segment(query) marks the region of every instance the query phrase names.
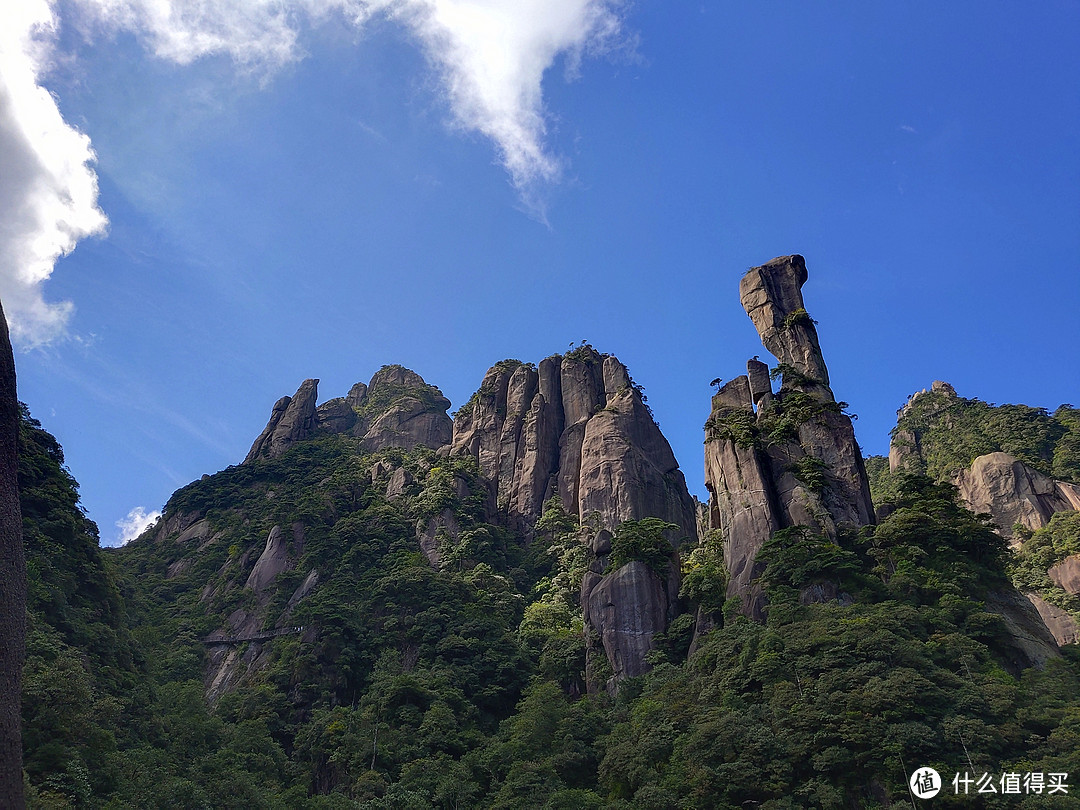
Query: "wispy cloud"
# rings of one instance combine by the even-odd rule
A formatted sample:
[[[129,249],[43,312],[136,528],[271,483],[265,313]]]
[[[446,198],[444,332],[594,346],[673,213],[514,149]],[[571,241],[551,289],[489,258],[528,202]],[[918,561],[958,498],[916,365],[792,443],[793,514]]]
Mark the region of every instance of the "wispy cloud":
[[[157,510],[147,513],[145,507],[138,506],[129,511],[126,517],[116,521],[116,527],[120,530],[115,543],[105,545],[123,546],[140,536],[144,531],[158,521],[163,513]]]
[[[55,99],[41,83],[52,61],[59,24],[70,25],[95,38],[125,31],[134,35],[153,56],[182,66],[209,55],[228,57],[241,69],[269,80],[277,70],[304,57],[301,35],[306,28],[333,23],[360,29],[377,16],[400,23],[414,36],[439,79],[453,126],[488,137],[526,208],[541,217],[543,190],[560,179],[562,162],[547,145],[547,120],[542,91],[542,76],[563,57],[571,75],[584,54],[606,50],[621,37],[623,0],[72,0],[61,5],[55,0],[22,0],[8,4],[0,31],[0,291],[16,342],[23,348],[49,342],[63,333],[72,311],[71,302],[46,303],[41,290],[59,258],[71,252],[81,239],[104,232],[108,221],[100,208],[91,139],[64,121]]]

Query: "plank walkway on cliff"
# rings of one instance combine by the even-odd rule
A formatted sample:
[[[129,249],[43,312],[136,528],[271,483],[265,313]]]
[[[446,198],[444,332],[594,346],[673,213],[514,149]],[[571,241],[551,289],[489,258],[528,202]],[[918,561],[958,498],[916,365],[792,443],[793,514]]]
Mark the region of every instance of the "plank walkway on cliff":
[[[234,637],[210,637],[203,639],[203,643],[209,646],[226,645],[231,645],[255,641],[262,641],[286,635],[301,633],[305,629],[302,625],[293,627],[281,628],[275,630],[246,636]]]

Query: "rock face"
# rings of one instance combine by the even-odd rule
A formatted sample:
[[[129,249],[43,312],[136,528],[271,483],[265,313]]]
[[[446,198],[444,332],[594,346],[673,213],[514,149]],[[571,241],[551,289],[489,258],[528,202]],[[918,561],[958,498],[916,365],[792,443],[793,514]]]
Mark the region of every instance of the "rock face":
[[[1056,512],[1080,509],[1080,487],[1052,479],[1035,470],[1007,453],[997,452],[977,457],[969,469],[960,471],[954,481],[961,496],[975,512],[990,514],[1001,533],[1015,545],[1018,541],[1012,529],[1017,523],[1033,531],[1044,527]]]
[[[541,514],[544,501],[558,493],[565,509],[583,519],[598,521],[597,528],[613,530],[623,521],[655,516],[679,526],[687,537],[696,537],[695,509],[676,459],[621,362],[585,346],[565,357],[547,357],[537,368],[515,361],[504,361],[489,370],[473,399],[456,414],[451,453],[475,456],[483,476],[493,484],[501,517],[509,524],[528,533]]]
[[[866,473],[851,421],[834,398],[812,318],[807,314],[800,290],[808,276],[802,256],[780,257],[749,271],[740,282],[740,297],[766,348],[780,359],[783,380],[778,392],[773,393],[766,366],[755,358],[748,362],[747,373],[725,384],[713,398],[711,415],[706,425],[705,478],[710,495],[709,526],[723,534],[725,562],[730,575],[728,596],[741,598],[746,614],[761,619],[765,600],[754,580],[760,573],[754,561],[761,547],[777,529],[803,524],[835,538],[840,526],[862,527],[875,521]]]
[[[1011,654],[1008,662],[1015,673],[1032,666],[1041,668],[1048,659],[1060,657],[1060,653],[1054,636],[1047,627],[1035,605],[1016,590],[1012,589],[1005,591],[989,592],[985,600],[986,611],[1000,615],[1004,622]]]
[[[284,397],[275,403],[267,426],[254,443],[245,460],[247,462],[264,455],[272,458],[280,455],[296,442],[309,438],[313,435],[315,427],[316,402],[318,379],[308,379],[303,382],[293,397]]]
[[[263,551],[248,577],[245,586],[260,594],[270,585],[277,576],[288,568],[288,564],[286,542],[280,526],[274,526],[269,533]]]
[[[494,493],[499,521],[530,536],[546,500],[557,494],[564,508],[595,532],[592,570],[587,574],[580,594],[587,620],[599,636],[616,680],[646,671],[645,654],[652,647],[654,634],[665,630],[676,609],[679,572],[674,556],[665,587],[659,576],[633,562],[605,574],[601,558],[610,552],[611,534],[622,522],[657,517],[678,527],[668,541],[697,538],[696,510],[675,457],[620,360],[584,346],[565,356],[548,357],[536,367],[516,361],[504,361],[489,369],[474,397],[456,415],[451,453],[473,456]]]
[[[1080,595],[1080,555],[1071,555],[1050,568],[1047,573],[1052,581],[1068,593],[1074,595]]]
[[[644,656],[653,648],[653,637],[667,628],[667,595],[661,579],[642,562],[632,561],[595,583],[587,597],[587,615],[590,623],[600,637],[616,680],[643,674],[649,669]]]
[[[804,259],[799,254],[777,258],[746,273],[740,281],[740,301],[753,323],[765,347],[784,365],[790,366],[802,378],[799,383],[808,388],[824,388],[830,398],[828,373],[821,351],[814,321],[810,318],[805,308],[801,290],[808,277]]]
[[[274,404],[269,422],[248,453],[244,463],[263,457],[278,457],[296,443],[320,434],[349,434],[360,438],[363,449],[373,451],[394,447],[409,450],[421,445],[436,449],[449,443],[453,434],[453,424],[446,412],[450,403],[436,387],[427,384],[420,375],[400,366],[384,366],[372,378],[369,384],[356,383],[345,398],[334,398],[316,407],[318,379],[307,379],[293,397],[284,397]]]
[[[1080,643],[1080,627],[1071,614],[1048,602],[1036,593],[1028,592],[1024,594],[1036,609],[1046,626],[1053,635],[1058,646]]]

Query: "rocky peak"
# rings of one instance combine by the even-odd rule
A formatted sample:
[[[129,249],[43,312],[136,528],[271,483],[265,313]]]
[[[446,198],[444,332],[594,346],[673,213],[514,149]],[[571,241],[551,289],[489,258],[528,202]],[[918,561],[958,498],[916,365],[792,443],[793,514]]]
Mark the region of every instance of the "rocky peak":
[[[874,521],[867,476],[851,420],[834,399],[814,323],[805,309],[801,289],[808,276],[802,256],[780,257],[749,271],[740,282],[740,298],[765,347],[779,359],[783,380],[780,390],[774,393],[767,365],[755,358],[747,362],[747,373],[728,382],[713,396],[712,411],[706,426],[705,463],[706,486],[710,493],[709,526],[723,534],[725,563],[730,575],[728,595],[742,598],[745,612],[760,619],[764,599],[754,582],[760,572],[754,563],[758,551],[777,529],[800,524],[835,537],[840,526],[862,526]]]
[[[777,357],[785,371],[783,387],[799,389],[832,399],[828,373],[820,348],[815,323],[806,311],[801,290],[808,277],[804,259],[798,254],[776,258],[759,267],[751,268],[740,281],[740,302],[753,322],[765,348]]]
[[[679,570],[673,545],[683,537],[693,540],[697,535],[696,509],[673,453],[625,367],[617,358],[584,345],[563,356],[548,357],[537,366],[507,359],[489,369],[474,397],[455,415],[452,453],[473,456],[494,494],[500,520],[529,536],[547,500],[557,494],[566,510],[592,529],[592,560],[582,584],[581,599],[587,622],[602,642],[595,655],[606,657],[615,681],[647,671],[646,655],[656,634],[664,631],[677,611]],[[607,572],[604,561],[611,548],[611,536],[621,523],[656,517],[679,528],[671,535],[672,558],[666,581],[636,560]]]
[[[453,424],[447,413],[450,403],[438,388],[425,382],[420,375],[399,365],[389,365],[381,368],[371,379],[363,395],[358,397],[358,386],[353,386],[349,396],[361,399],[361,405],[357,408],[358,420],[351,433],[360,437],[363,449],[373,451],[393,447],[409,450],[421,445],[436,449],[449,443],[452,438]]]
[[[301,385],[293,397],[284,397],[278,400],[273,407],[269,422],[253,445],[245,459],[245,464],[261,456],[275,457],[281,455],[294,443],[309,438],[314,434],[318,379],[307,379]]]
[[[392,447],[408,450],[420,445],[438,448],[448,444],[452,437],[453,424],[446,412],[450,403],[435,386],[427,384],[420,375],[401,366],[391,365],[380,368],[367,385],[359,382],[353,385],[346,397],[333,398],[316,407],[318,379],[305,380],[294,396],[282,398],[275,403],[269,421],[245,459],[245,464],[261,457],[278,457],[294,444],[321,434],[348,434],[360,437],[363,449],[371,451]]]
[[[356,382],[350,389],[345,399],[348,405],[355,409],[359,409],[363,404],[366,398],[368,386],[361,382]]]
[[[622,521],[656,516],[684,528],[688,536],[696,536],[693,505],[671,449],[653,419],[624,365],[613,355],[605,355],[586,345],[564,356],[549,357],[535,367],[516,360],[504,360],[488,370],[478,391],[455,415],[452,453],[475,456],[483,476],[493,484],[500,511],[511,525],[528,532],[539,517],[545,500],[558,493],[566,509],[580,518],[596,513],[602,527],[612,531]]]

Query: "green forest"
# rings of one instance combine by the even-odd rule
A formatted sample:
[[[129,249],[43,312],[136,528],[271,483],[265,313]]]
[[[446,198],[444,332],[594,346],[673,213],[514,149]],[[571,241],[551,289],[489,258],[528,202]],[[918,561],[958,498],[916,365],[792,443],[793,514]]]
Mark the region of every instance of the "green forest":
[[[987,606],[1080,545],[1075,512],[1033,536],[1025,567],[986,522],[958,505],[954,488],[920,472],[889,477],[887,518],[833,540],[800,526],[778,531],[759,554],[768,601],[766,621],[755,624],[724,596],[727,576],[715,534],[681,546],[681,611],[650,654],[652,671],[605,691],[604,659],[583,623],[579,591],[589,558],[586,528],[551,499],[531,540],[483,520],[484,488],[474,461],[421,448],[363,453],[349,436],[325,435],[195,482],[174,493],[158,527],[121,550],[101,550],[56,441],[24,410],[19,471],[30,587],[28,652],[24,675],[24,758],[29,807],[47,808],[827,808],[907,806],[907,773],[924,764],[946,771],[1080,773],[1080,656],[1074,644],[1040,668],[1020,666],[1001,616]],[[609,565],[639,559],[661,574],[667,569],[666,523],[650,518],[617,527]],[[1057,451],[1072,411],[1021,417],[1033,461],[1071,475],[1071,450]],[[287,540],[291,564],[265,592],[242,587],[272,527],[303,526]],[[268,640],[207,644],[204,638],[231,636],[228,616],[259,616],[259,630],[301,628]],[[438,566],[432,565],[417,544],[418,529],[449,509],[460,531],[438,533]],[[978,796],[979,806],[1080,807],[1080,797]],[[207,671],[229,657],[238,676],[223,690],[207,684]],[[840,595],[826,602],[800,604],[800,591],[818,585]],[[181,525],[205,519],[207,531],[182,543]],[[399,469],[404,491],[387,498],[388,478]],[[296,600],[312,570],[319,586]],[[974,801],[941,794],[938,803]]]

